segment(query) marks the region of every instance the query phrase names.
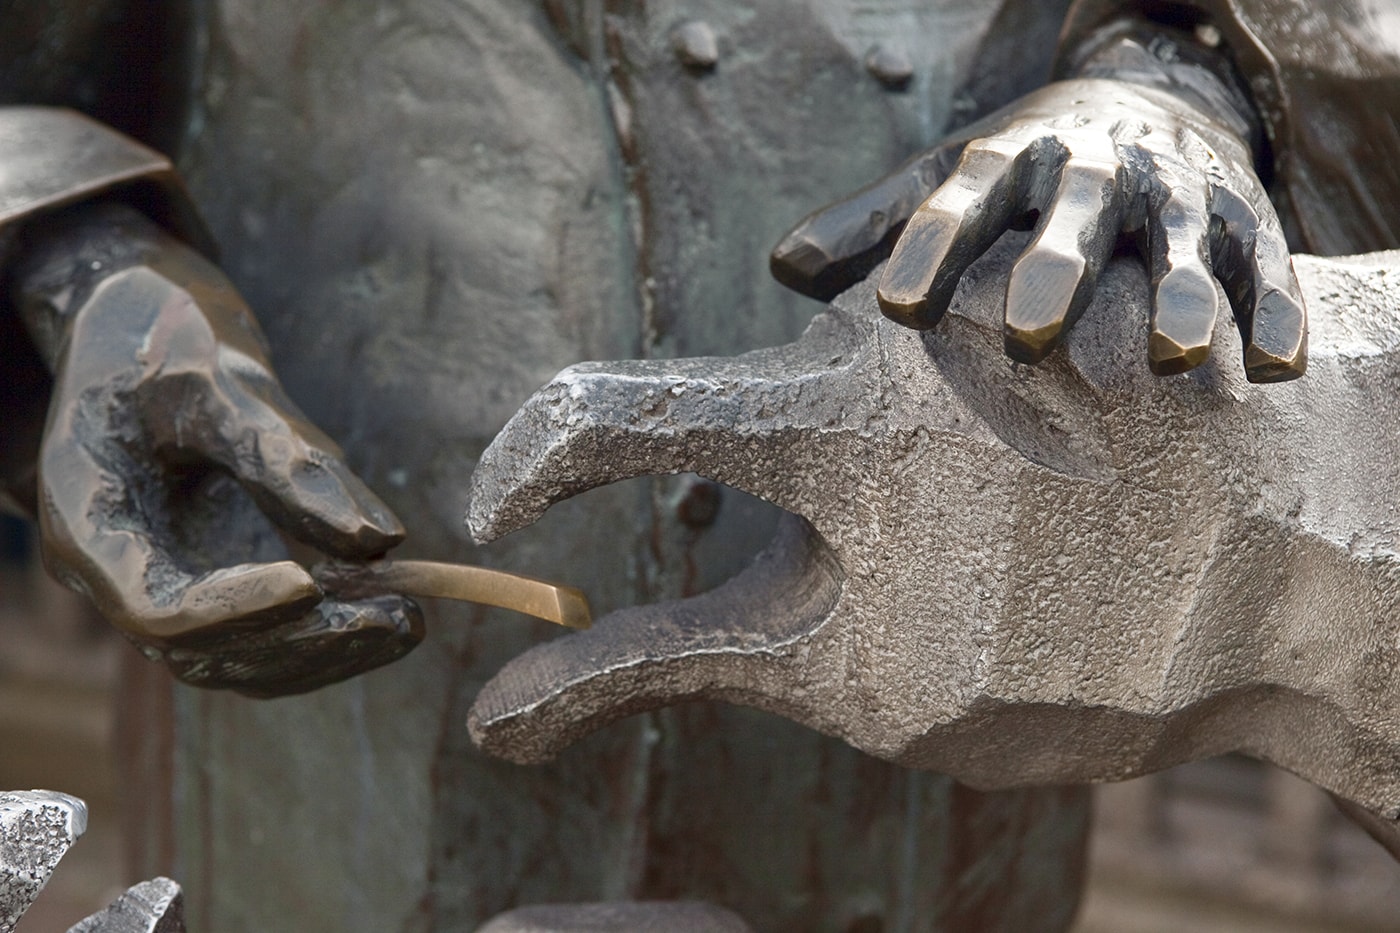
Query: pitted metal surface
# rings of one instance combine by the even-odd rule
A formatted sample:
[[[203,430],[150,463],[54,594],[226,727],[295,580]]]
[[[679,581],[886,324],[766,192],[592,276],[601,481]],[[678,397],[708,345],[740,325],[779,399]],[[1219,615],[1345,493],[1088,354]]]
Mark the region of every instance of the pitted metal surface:
[[[46,790],[0,792],[0,933],[10,933],[40,893],[65,853],[87,831],[87,804],[74,796]],[[132,886],[107,908],[71,927],[68,933],[185,933],[182,893],[179,885],[167,878],[157,878]]]
[[[106,909],[89,917],[70,928],[68,933],[185,933],[183,895],[179,884],[167,878],[160,877],[132,886]]]
[[[0,933],[9,933],[40,892],[65,853],[87,829],[87,807],[81,800],[68,795],[46,790],[32,790],[0,793]]]
[[[606,615],[590,631],[550,641],[511,662],[483,689],[469,717],[473,737],[487,750],[520,761],[544,760],[581,735],[623,715],[695,697],[720,698],[780,713],[901,765],[946,772],[979,788],[1121,779],[1199,757],[1239,750],[1275,762],[1393,822],[1400,813],[1399,562],[1400,476],[1393,387],[1400,347],[1400,253],[1295,261],[1313,320],[1309,377],[1286,385],[1252,386],[1238,369],[1239,338],[1229,321],[1216,325],[1214,359],[1189,375],[1155,378],[1140,351],[1148,323],[1147,280],[1134,264],[1112,263],[1068,345],[1034,368],[1002,356],[1002,287],[1019,243],[1003,242],[968,271],[942,327],[922,335],[881,318],[871,284],[848,291],[794,344],[735,357],[583,364],[565,370],[526,404],[486,452],[475,475],[467,522],[477,539],[490,540],[538,520],[551,504],[593,487],[643,474],[693,471],[776,503],[794,514],[770,548],[746,571],[710,594]]]

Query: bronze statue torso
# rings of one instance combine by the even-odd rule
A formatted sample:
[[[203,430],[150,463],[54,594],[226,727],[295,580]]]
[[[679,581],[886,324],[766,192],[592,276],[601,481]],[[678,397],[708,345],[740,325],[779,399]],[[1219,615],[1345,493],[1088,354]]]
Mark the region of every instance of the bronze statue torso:
[[[580,515],[477,553],[460,527],[467,480],[478,454],[521,400],[561,366],[584,358],[725,352],[789,340],[816,308],[770,282],[765,253],[784,228],[812,206],[871,177],[938,134],[955,110],[953,95],[996,10],[959,3],[640,5],[464,0],[355,5],[227,0],[211,5],[181,166],[221,248],[224,267],[260,316],[284,384],[409,526],[405,555],[474,560],[581,582],[600,610],[697,590],[726,577],[767,537],[772,517],[756,503],[727,494],[716,526],[697,531],[676,517],[684,483],[620,487],[595,495]],[[176,692],[181,795],[206,816],[178,813],[179,870],[201,928],[279,928],[288,916],[317,916],[326,929],[464,928],[517,903],[626,897],[701,897],[735,908],[760,929],[835,929],[900,918],[1020,927],[1073,911],[1086,797],[1081,790],[982,795],[872,761],[835,742],[755,714],[704,705],[627,722],[542,768],[522,769],[487,759],[466,738],[465,712],[482,682],[545,631],[465,607],[429,611],[429,642],[392,669],[306,697],[261,705],[226,696]],[[908,55],[914,74],[907,91],[890,90],[864,67],[865,52],[882,43]],[[681,63],[671,31],[692,18],[718,36],[713,68]],[[1059,20],[1050,8],[1001,14],[1022,31]],[[987,858],[1000,861],[995,883],[967,888],[964,873]],[[1024,56],[1024,86],[1042,80],[1043,56]],[[941,43],[905,41],[937,32]]]
[[[877,174],[957,121],[1041,82],[1062,8],[1012,3],[986,9],[959,2],[708,4],[438,0],[360,6],[225,0],[136,29],[119,3],[68,9],[16,28],[0,83],[12,102],[74,103],[166,147],[174,147],[234,280],[260,315],[286,386],[408,523],[407,555],[479,560],[569,578],[588,586],[601,609],[693,592],[729,575],[771,528],[771,513],[727,493],[717,525],[690,516],[685,481],[614,488],[488,552],[473,553],[459,525],[467,477],[479,453],[523,397],[561,366],[582,358],[718,353],[781,342],[798,332],[813,309],[767,280],[766,249],[805,210]],[[308,916],[333,929],[463,928],[517,902],[614,897],[706,897],[738,909],[761,929],[849,929],[913,921],[1011,928],[1053,924],[1072,912],[1085,799],[1079,791],[980,795],[872,761],[812,733],[743,712],[696,706],[623,723],[542,768],[522,770],[486,759],[466,741],[464,711],[483,680],[542,633],[476,609],[431,613],[432,639],[402,665],[311,696],[262,706],[226,696],[176,692],[177,864],[201,929],[279,928]],[[1385,118],[1327,102],[1365,100],[1368,85],[1395,81],[1394,54],[1343,29],[1310,46],[1289,37],[1316,32],[1310,11],[1281,0],[1199,5],[1213,15],[1259,100],[1277,157],[1275,185],[1301,244],[1333,253],[1395,244],[1396,233],[1381,209],[1400,186],[1382,154],[1400,148]],[[1069,37],[1124,5],[1081,3]],[[1373,7],[1344,3],[1340,22],[1360,30],[1379,21]],[[140,85],[107,95],[123,73],[143,76]],[[989,77],[986,56],[1008,65]]]

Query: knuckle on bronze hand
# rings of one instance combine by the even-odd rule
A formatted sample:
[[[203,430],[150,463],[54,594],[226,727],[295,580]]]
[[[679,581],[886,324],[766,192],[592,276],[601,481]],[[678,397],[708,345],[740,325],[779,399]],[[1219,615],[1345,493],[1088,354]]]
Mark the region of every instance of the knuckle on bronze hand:
[[[1072,320],[1073,313],[1081,301],[1088,264],[1077,249],[1065,249],[1062,245],[1042,244],[1031,247],[1015,264],[1007,289],[1005,328],[1006,352],[1019,362],[1038,363],[1054,349]]]
[[[962,273],[1006,230],[1013,215],[1020,209],[1026,150],[1012,151],[1000,141],[978,140],[979,148],[966,150],[957,170],[910,219],[887,267],[876,296],[885,315],[898,322],[918,329],[935,326],[947,309]]]
[[[962,148],[943,146],[918,155],[882,179],[841,200],[808,215],[777,243],[770,255],[770,271],[779,282],[807,296],[827,302],[865,276],[891,252],[899,234],[919,206],[946,176]]]
[[[1153,293],[1149,342],[1149,365],[1155,374],[1170,375],[1188,371],[1203,363],[1207,358],[1218,312],[1216,287],[1212,279],[1199,268],[1192,266],[1179,266],[1166,273],[1157,284]]]
[[[307,451],[309,456],[321,455],[329,458],[340,459],[344,455],[339,445],[308,419],[288,396],[274,375],[264,371],[256,374],[239,374],[237,378],[230,380],[230,396],[240,420],[257,426],[261,434],[287,438]]]
[[[1209,225],[1204,194],[1187,185],[1167,183],[1158,203],[1149,212],[1149,265],[1153,284],[1148,347],[1149,366],[1156,375],[1174,375],[1194,368],[1207,360],[1219,308],[1218,289],[1210,266]]]
[[[151,370],[167,372],[211,370],[218,348],[217,336],[202,310],[188,291],[148,267],[141,266],[126,270],[104,283],[102,289],[113,288],[103,296],[112,304],[123,302],[140,303],[159,310],[150,318],[142,336],[142,360]]]
[[[1229,299],[1243,340],[1246,377],[1253,382],[1274,382],[1298,378],[1306,370],[1307,315],[1281,230],[1267,202],[1252,202],[1238,191],[1218,186],[1212,196],[1212,263]]]
[[[1122,225],[1120,167],[1117,162],[1071,158],[1063,167],[1050,210],[1035,241],[1014,265],[1008,285],[1005,316],[1006,352],[1016,360],[1037,363],[1052,351],[1089,301],[1098,273],[1112,251]]]
[[[291,534],[332,554],[348,558],[360,558],[385,551],[403,539],[403,529],[395,516],[341,461],[313,449],[263,466],[263,479],[249,490],[266,513]]]
[[[1002,175],[1013,171],[1027,149],[1025,145],[1007,138],[994,137],[973,140],[967,144],[949,177],[962,176],[975,178],[986,175]]]
[[[935,326],[943,315],[950,300],[957,276],[948,274],[949,258],[956,255],[960,237],[956,228],[951,232],[934,229],[932,225],[914,229],[911,223],[886,269],[877,292],[878,301],[884,314],[906,326],[924,328]]]
[[[209,419],[217,426],[219,438],[210,445],[209,454],[245,480],[256,485],[285,483],[301,468],[321,454],[289,420],[284,412],[236,382],[222,382],[217,393],[210,395]]]
[[[287,402],[284,407],[275,401],[284,397],[275,382],[251,388],[238,379],[223,380],[211,417],[218,435],[209,439],[201,451],[234,474],[268,516],[298,538],[342,556],[364,556],[386,550],[402,539],[403,529],[395,516],[344,463],[337,445],[307,421]]]
[[[1209,214],[1218,221],[1223,237],[1235,240],[1242,245],[1246,242],[1251,242],[1256,234],[1259,226],[1259,214],[1249,199],[1233,187],[1220,184],[1213,184],[1210,191],[1209,204]]]
[[[965,149],[965,145],[940,147],[926,155],[918,164],[918,183],[925,193],[925,197],[930,194],[950,176]]]
[[[136,393],[137,403],[135,407],[144,430],[145,441],[149,451],[160,453],[175,451],[196,451],[202,453],[221,446],[221,436],[229,420],[224,394],[213,372],[206,367],[165,371],[143,382]]]

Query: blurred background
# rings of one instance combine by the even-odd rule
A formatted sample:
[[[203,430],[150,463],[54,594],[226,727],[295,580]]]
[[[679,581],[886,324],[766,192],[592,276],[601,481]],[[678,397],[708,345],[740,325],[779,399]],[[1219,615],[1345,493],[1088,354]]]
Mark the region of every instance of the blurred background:
[[[1300,933],[1307,931],[1394,931],[1400,922],[1400,866],[1333,807],[1324,793],[1276,768],[1238,756],[1186,765],[1148,778],[1098,788],[1088,884],[1074,933],[1175,933],[1181,931]],[[81,796],[89,804],[89,831],[68,855],[16,933],[59,932],[108,903],[139,878],[128,876],[121,818],[123,794],[140,794],[141,788],[119,788],[114,743],[121,666],[133,663],[135,652],[79,599],[48,580],[35,557],[29,529],[22,521],[0,515],[0,789],[49,788]]]

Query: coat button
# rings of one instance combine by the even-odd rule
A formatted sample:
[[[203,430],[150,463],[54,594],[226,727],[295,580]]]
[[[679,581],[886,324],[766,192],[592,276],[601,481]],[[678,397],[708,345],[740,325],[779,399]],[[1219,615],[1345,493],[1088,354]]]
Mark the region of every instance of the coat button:
[[[718,61],[719,55],[717,38],[713,30],[706,22],[692,21],[679,26],[671,33],[671,45],[678,59],[686,68],[696,71],[709,71],[714,69]]]
[[[876,45],[866,54],[865,63],[866,70],[887,89],[893,91],[903,91],[910,85],[913,75],[913,67],[908,57],[902,50],[894,49],[884,45]]]

